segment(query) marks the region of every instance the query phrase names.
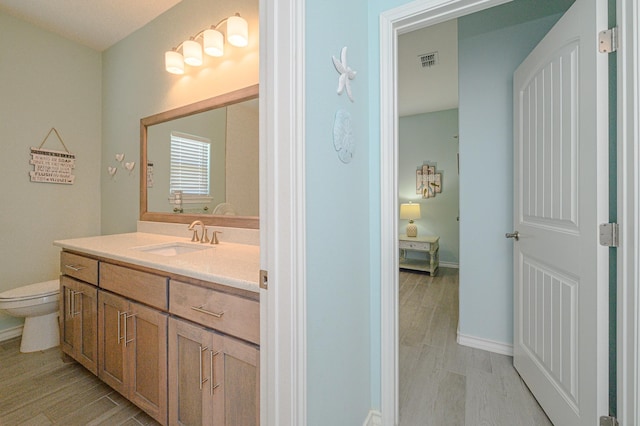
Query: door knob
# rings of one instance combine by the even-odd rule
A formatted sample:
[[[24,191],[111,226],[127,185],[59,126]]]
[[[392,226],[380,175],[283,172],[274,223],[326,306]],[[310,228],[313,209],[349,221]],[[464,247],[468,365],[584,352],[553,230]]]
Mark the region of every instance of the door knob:
[[[519,233],[520,232],[516,231],[512,233],[507,233],[505,234],[505,238],[514,238],[517,242],[519,239]]]

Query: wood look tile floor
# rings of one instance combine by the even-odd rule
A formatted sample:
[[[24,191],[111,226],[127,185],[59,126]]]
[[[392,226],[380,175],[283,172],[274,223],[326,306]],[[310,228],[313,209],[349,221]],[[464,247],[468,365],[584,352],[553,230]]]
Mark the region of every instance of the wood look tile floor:
[[[458,269],[440,268],[435,277],[420,273],[400,271],[399,318],[400,426],[444,425],[451,426],[459,425],[478,426],[552,425],[512,365],[512,357],[493,353],[460,345],[456,341],[458,321]]]
[[[46,425],[84,426],[89,425],[124,425],[128,426],[157,425],[158,423],[77,363],[63,363],[59,348],[25,354],[19,352],[20,338],[0,342],[0,426],[25,425],[33,426]]]

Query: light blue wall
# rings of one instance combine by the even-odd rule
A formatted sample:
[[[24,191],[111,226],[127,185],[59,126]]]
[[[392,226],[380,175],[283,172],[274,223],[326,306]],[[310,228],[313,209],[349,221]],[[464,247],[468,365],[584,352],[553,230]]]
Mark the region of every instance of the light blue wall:
[[[459,181],[457,160],[458,146],[458,109],[448,110],[402,117],[399,120],[398,194],[400,204],[410,201],[421,204],[421,218],[415,221],[418,228],[418,235],[436,235],[440,236],[439,247],[440,262],[457,265],[459,261],[459,223],[457,219],[459,212]],[[437,166],[436,172],[442,174],[442,192],[431,198],[423,199],[421,195],[416,193],[416,168],[422,167],[423,161]],[[398,232],[402,234],[406,232],[407,220],[400,220]]]
[[[369,140],[368,113],[369,109],[367,55],[367,0],[306,2],[306,159],[307,229],[307,286],[308,422],[309,426],[332,425],[361,425],[371,406],[370,342],[369,207]],[[351,114],[356,148],[352,163],[344,164],[339,160],[333,145],[333,118],[340,108]],[[348,63],[358,74],[351,84],[355,102],[350,102],[345,93],[337,96],[338,75],[331,60],[332,56],[339,58],[342,46],[348,46]]]
[[[512,89],[513,73],[517,67],[558,19],[557,15],[501,28],[475,31],[492,20],[497,11],[489,10],[482,13],[459,19],[459,92],[460,136],[460,208],[461,212],[460,233],[460,333],[466,336],[490,340],[509,345],[513,342],[513,242],[504,237],[506,232],[513,232],[513,93]]]
[[[127,161],[139,163],[140,151],[140,118],[182,106],[258,83],[259,79],[259,43],[258,0],[235,0],[231,2],[213,2],[209,0],[184,0],[140,29],[103,52],[103,81],[101,204],[102,217],[101,226],[102,235],[135,231],[139,213],[139,164],[131,174],[118,172],[115,179],[111,179],[106,171],[107,167],[119,165],[114,159],[115,153],[125,153]],[[249,45],[244,48],[237,48],[226,44],[224,58],[205,57],[204,67],[187,67],[184,75],[175,75],[167,73],[164,68],[164,52],[200,31],[237,12],[249,22]]]
[[[0,248],[0,291],[40,281],[54,279],[59,276],[59,249],[51,243],[58,239],[95,235],[100,229],[100,197],[99,176],[100,170],[101,57],[99,53],[8,15],[0,11],[0,133],[1,137],[0,176],[2,183],[2,205],[0,213],[0,241],[4,242]],[[39,147],[52,126],[58,130],[68,150],[76,155],[75,184],[69,185],[31,182],[28,173],[35,168],[29,164],[31,147]],[[22,322],[0,313],[0,332],[18,325]],[[65,149],[53,133],[43,147],[54,150]]]

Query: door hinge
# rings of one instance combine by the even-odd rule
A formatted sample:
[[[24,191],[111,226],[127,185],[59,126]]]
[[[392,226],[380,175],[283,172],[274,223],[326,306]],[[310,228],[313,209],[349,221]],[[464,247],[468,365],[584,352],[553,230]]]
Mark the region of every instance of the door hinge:
[[[263,289],[268,290],[268,271],[264,270],[260,270],[260,274],[259,283],[260,288]]]
[[[619,239],[619,225],[616,223],[605,223],[599,225],[599,241],[600,245],[610,247],[618,247]]]
[[[617,27],[609,29],[600,32],[598,37],[599,45],[599,53],[611,53],[616,51],[618,47],[618,31]]]
[[[601,416],[600,419],[599,426],[618,426],[619,424],[616,418],[615,417],[607,416]]]

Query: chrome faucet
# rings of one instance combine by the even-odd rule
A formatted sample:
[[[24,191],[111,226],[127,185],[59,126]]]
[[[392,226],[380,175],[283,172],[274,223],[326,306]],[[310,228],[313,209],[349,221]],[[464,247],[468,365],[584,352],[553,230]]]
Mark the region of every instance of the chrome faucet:
[[[193,231],[192,242],[208,243],[209,239],[207,233],[207,229],[204,224],[201,220],[195,220],[189,225],[188,230],[189,230]],[[202,228],[202,238],[199,238],[198,235],[197,229],[194,228],[199,224]]]

